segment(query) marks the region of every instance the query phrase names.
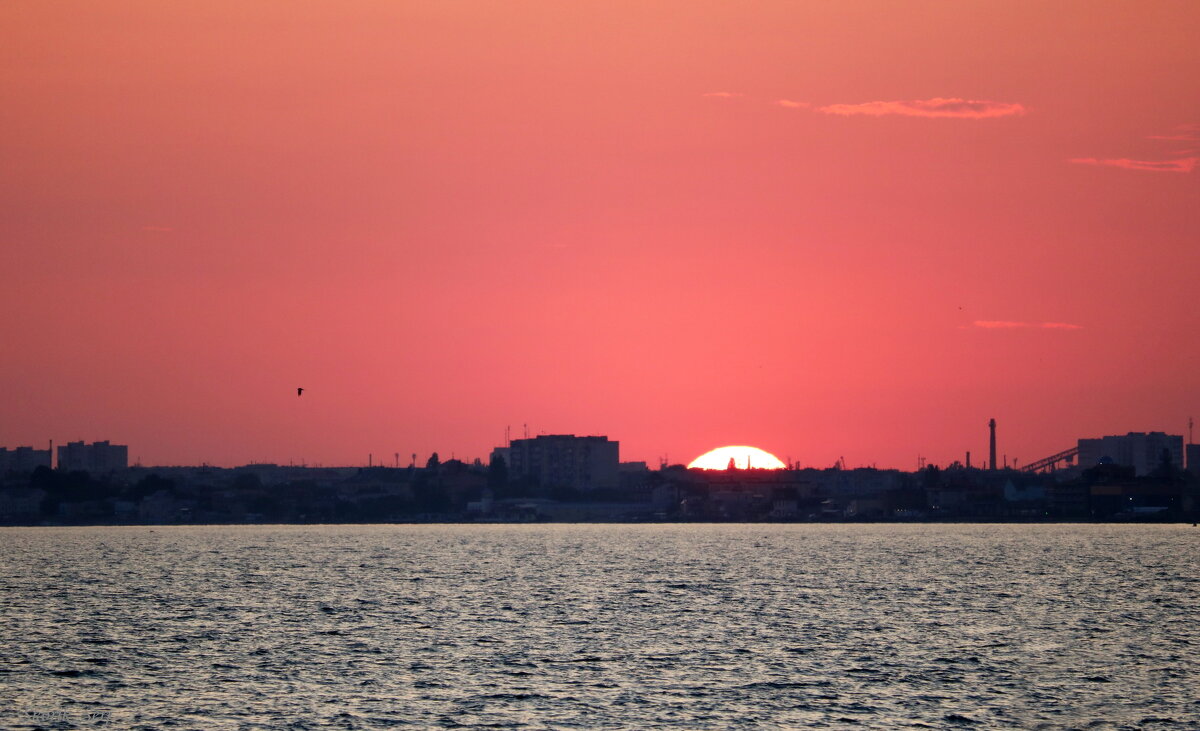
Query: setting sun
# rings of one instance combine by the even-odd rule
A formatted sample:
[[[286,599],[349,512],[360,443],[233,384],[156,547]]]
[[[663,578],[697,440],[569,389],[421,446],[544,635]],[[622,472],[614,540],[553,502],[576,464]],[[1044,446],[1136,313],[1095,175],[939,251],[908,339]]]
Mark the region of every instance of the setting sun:
[[[731,459],[737,469],[785,469],[786,465],[780,460],[769,452],[751,446],[726,446],[711,450],[692,461],[687,467],[714,470],[728,469]]]

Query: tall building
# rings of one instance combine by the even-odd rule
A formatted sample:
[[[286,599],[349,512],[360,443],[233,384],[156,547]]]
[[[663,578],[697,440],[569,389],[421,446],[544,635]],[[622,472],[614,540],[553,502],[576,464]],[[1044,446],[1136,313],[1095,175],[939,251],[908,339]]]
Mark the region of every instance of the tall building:
[[[80,441],[58,446],[58,468],[67,471],[85,471],[95,474],[99,474],[126,469],[128,465],[128,447],[124,445],[114,445],[104,440],[89,445]]]
[[[1200,478],[1200,444],[1188,444],[1186,447],[1186,467],[1192,474]]]
[[[40,466],[51,467],[51,453],[50,449],[40,450],[27,446],[10,449],[0,447],[0,476],[11,471],[15,473],[29,473]]]
[[[582,491],[613,489],[619,486],[619,443],[604,436],[542,435],[533,438],[513,440],[507,448],[500,448],[495,452],[507,459],[509,480],[531,479],[541,486],[549,488],[567,488]]]
[[[1118,435],[1078,440],[1078,464],[1085,469],[1096,465],[1106,458],[1116,464],[1134,468],[1136,476],[1141,476],[1151,473],[1161,465],[1165,449],[1172,465],[1179,470],[1183,468],[1183,436],[1171,435],[1160,432],[1138,433],[1132,432],[1122,436]]]

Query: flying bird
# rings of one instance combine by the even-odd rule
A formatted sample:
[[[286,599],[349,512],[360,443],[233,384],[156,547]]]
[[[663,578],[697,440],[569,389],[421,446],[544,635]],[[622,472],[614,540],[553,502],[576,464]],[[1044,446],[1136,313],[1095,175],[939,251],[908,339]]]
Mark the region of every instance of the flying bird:
[[[298,387],[297,390],[297,397],[301,396],[304,390],[304,388],[302,387]]]

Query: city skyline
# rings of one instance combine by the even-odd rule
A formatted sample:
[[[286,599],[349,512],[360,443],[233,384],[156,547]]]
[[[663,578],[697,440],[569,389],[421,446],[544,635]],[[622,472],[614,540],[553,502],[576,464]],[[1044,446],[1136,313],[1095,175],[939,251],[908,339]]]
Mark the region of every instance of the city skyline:
[[[256,460],[233,464],[202,460],[188,464],[144,463],[139,456],[130,458],[128,445],[112,444],[106,440],[59,443],[49,440],[45,451],[32,444],[0,445],[0,456],[19,455],[18,459],[63,469],[86,469],[88,464],[109,472],[114,462],[138,468],[201,466],[229,468],[268,464],[321,467],[408,467],[442,459],[486,465],[499,455],[511,463],[510,454],[515,443],[548,444],[563,440],[607,444],[616,460],[619,440],[606,435],[567,432],[511,435],[511,429],[506,427],[504,438],[481,456],[459,454],[455,451],[434,450],[427,454],[393,451],[389,462],[387,453],[368,452],[365,462],[331,463],[305,459],[280,461]],[[1193,442],[1193,420],[1189,417],[1186,435],[1158,431],[1122,433],[1075,438],[1067,449],[1027,460],[997,449],[995,419],[988,420],[989,450],[972,458],[970,449],[942,464],[918,454],[915,468],[957,466],[987,470],[1005,469],[1043,471],[1062,466],[1085,467],[1099,463],[1102,457],[1136,468],[1139,475],[1147,474],[1157,466],[1164,447],[1178,466],[1194,471],[1198,457],[1188,458],[1200,446]],[[683,466],[708,470],[739,469],[876,469],[912,471],[904,465],[879,466],[878,462],[848,463],[843,455],[830,464],[807,462],[787,455],[785,460],[767,450],[747,445],[721,445],[692,458],[674,461],[665,455],[654,461],[623,454],[620,463],[632,465]]]
[[[1180,430],[1200,408],[1200,317],[1195,282],[1200,266],[1200,55],[1194,50],[1200,7],[1193,3],[916,2],[899,11],[891,2],[724,5],[529,2],[518,7],[411,2],[168,5],[135,0],[114,6],[10,4],[0,9],[5,45],[0,234],[10,278],[0,292],[6,357],[0,363],[0,444],[43,446],[48,438],[119,440],[146,464],[363,463],[367,458],[449,451],[484,459],[504,429],[617,435],[629,460],[686,462],[720,445],[748,444],[805,464],[906,468],[988,454],[986,419],[997,419],[999,452],[1026,461],[1054,455],[1081,435]]]
[[[127,445],[78,442],[59,447],[57,469],[52,469],[49,451],[0,449],[0,525],[113,524],[339,523],[603,521],[610,522],[743,521],[747,522],[956,521],[967,519],[1010,522],[1101,521],[1195,522],[1200,472],[1196,445],[1184,447],[1182,435],[1130,433],[1078,440],[1075,448],[1016,470],[1011,464],[958,462],[940,468],[931,463],[913,471],[850,468],[844,461],[827,468],[782,463],[771,454],[745,445],[716,449],[686,466],[621,461],[618,442],[605,436],[549,435],[514,439],[494,449],[487,464],[431,456],[423,462],[381,464],[352,466],[252,464],[231,467],[127,465]]]

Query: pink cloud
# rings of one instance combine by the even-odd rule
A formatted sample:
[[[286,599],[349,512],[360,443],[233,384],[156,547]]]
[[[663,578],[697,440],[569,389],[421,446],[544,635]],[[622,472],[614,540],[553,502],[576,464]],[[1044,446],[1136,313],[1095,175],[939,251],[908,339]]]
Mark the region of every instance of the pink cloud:
[[[953,118],[980,119],[1023,114],[1026,110],[1021,104],[939,97],[926,100],[896,101],[875,101],[858,104],[837,104],[818,108],[822,113],[841,115],[864,115],[873,116],[894,115],[939,118]]]
[[[776,105],[787,108],[805,108],[811,106],[809,103],[803,102],[799,102],[785,99],[781,99],[775,102]]]
[[[1174,126],[1174,134],[1160,135],[1150,135],[1146,139],[1173,141],[1200,141],[1200,124],[1182,124]]]
[[[1116,159],[1077,158],[1068,160],[1070,163],[1118,167],[1127,169],[1149,171],[1187,173],[1191,172],[1200,161],[1200,157],[1187,157],[1173,160],[1159,161],[1147,161],[1135,160],[1124,158]]]
[[[1049,322],[1035,323],[1012,321],[1001,321],[977,320],[972,323],[974,327],[986,329],[1016,329],[1023,328],[1042,329],[1075,330],[1082,329],[1080,325],[1058,322]]]
[[[168,232],[173,231],[173,228],[169,227],[153,225],[144,225],[141,227],[143,231],[152,232]]]
[[[744,94],[721,91],[719,92],[710,92],[702,94],[703,97],[722,98],[734,98],[743,96]]]

